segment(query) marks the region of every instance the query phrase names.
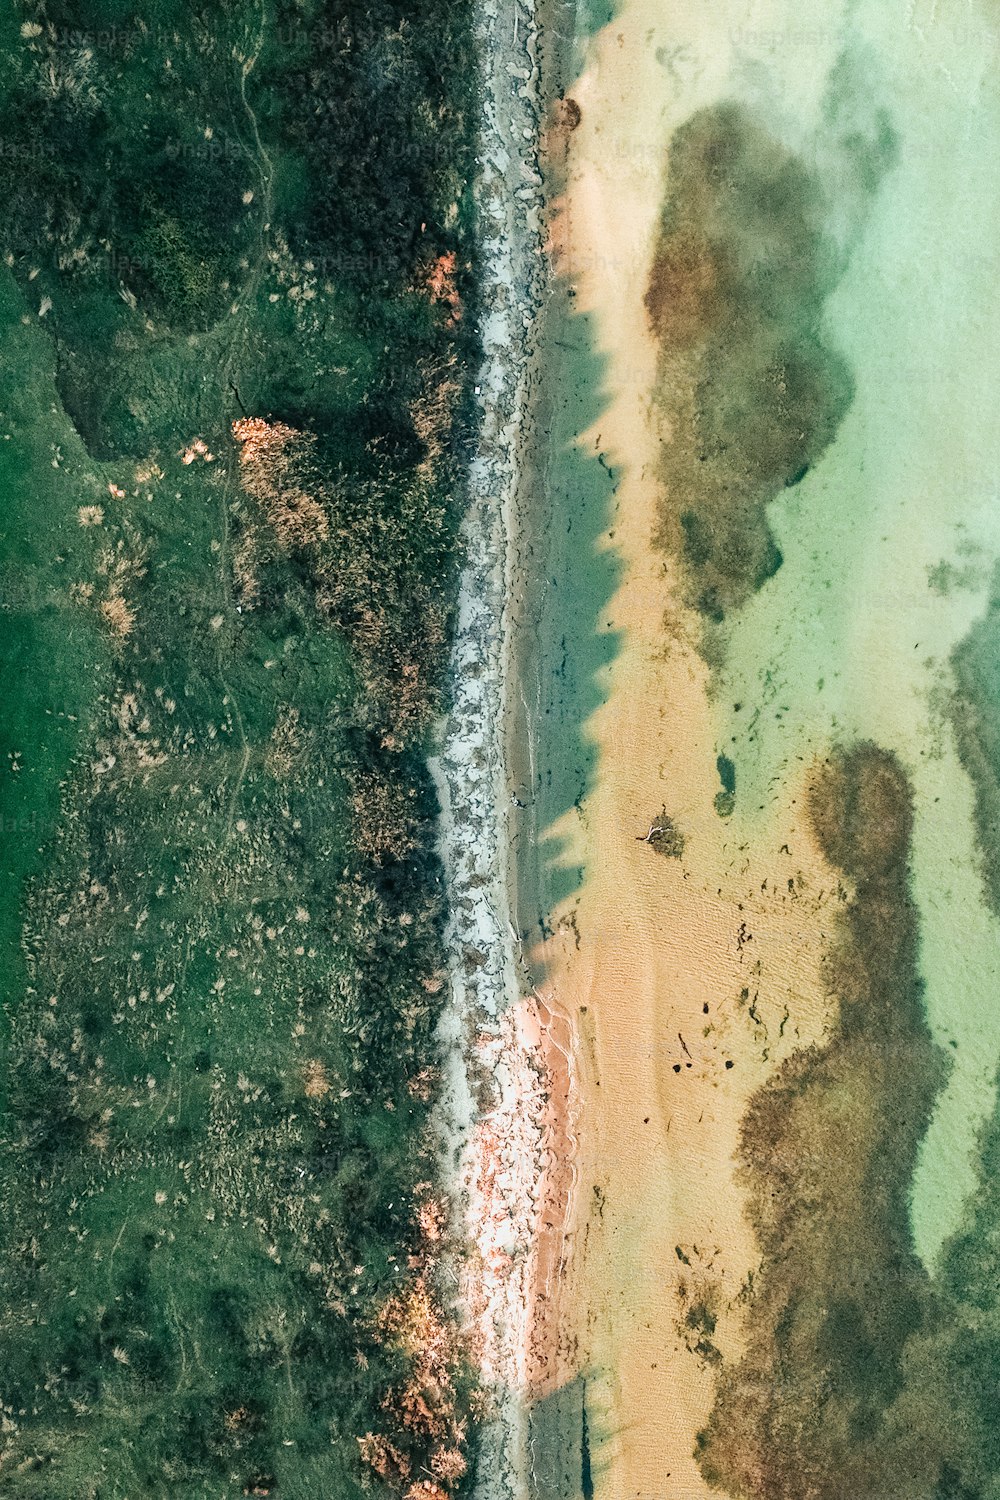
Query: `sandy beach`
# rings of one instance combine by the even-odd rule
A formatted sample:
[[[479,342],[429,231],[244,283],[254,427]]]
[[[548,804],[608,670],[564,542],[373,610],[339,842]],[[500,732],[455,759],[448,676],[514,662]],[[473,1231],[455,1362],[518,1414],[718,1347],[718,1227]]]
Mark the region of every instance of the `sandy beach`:
[[[642,302],[659,194],[658,167],[672,122],[656,89],[633,91],[652,11],[647,0],[598,41],[595,63],[573,90],[583,117],[555,165],[566,173],[565,192],[546,220],[538,156],[542,112],[536,35],[497,6],[486,20],[490,91],[479,202],[492,227],[481,384],[485,423],[466,531],[469,549],[455,652],[455,700],[435,767],[443,805],[442,850],[451,889],[452,996],[441,1033],[452,1067],[441,1123],[458,1181],[461,1228],[474,1250],[460,1277],[461,1299],[495,1417],[484,1429],[476,1493],[485,1498],[577,1494],[585,1445],[604,1493],[660,1494],[666,1460],[677,1496],[705,1493],[691,1451],[711,1400],[712,1370],[683,1331],[684,1297],[708,1300],[717,1311],[716,1345],[728,1354],[739,1334],[734,1302],[754,1261],[731,1159],[746,1098],[784,1050],[819,1033],[824,1015],[816,978],[817,945],[802,941],[821,921],[834,889],[789,805],[752,851],[734,846],[713,809],[716,729],[704,666],[682,634],[665,650],[664,618],[672,592],[651,542],[657,492],[651,473],[657,439],[649,407],[655,360]],[[600,429],[578,434],[620,474],[615,511],[602,546],[615,552],[623,576],[606,624],[623,642],[604,685],[605,704],[586,727],[600,770],[590,798],[557,826],[542,830],[513,792],[532,778],[532,704],[516,671],[541,559],[531,520],[549,504],[549,392],[545,386],[547,278],[554,273],[593,319],[606,368]],[[582,890],[561,907],[539,914],[554,936],[525,952],[510,909],[516,898],[520,924],[539,892],[537,847],[547,837],[586,872]],[[663,859],[640,838],[667,803],[688,841],[683,862]],[[565,65],[568,47],[549,38],[551,77]]]
[[[580,1485],[581,1409],[558,1394],[581,1387],[592,1478],[598,1495],[697,1496],[709,1493],[693,1459],[695,1438],[710,1409],[715,1368],[685,1318],[692,1305],[711,1309],[714,1349],[729,1356],[739,1343],[739,1296],[756,1258],[732,1166],[739,1125],[748,1097],[787,1051],[820,1035],[827,1015],[818,973],[826,917],[837,888],[802,823],[795,784],[761,822],[751,843],[716,814],[718,721],[705,667],[691,645],[695,623],[677,605],[675,587],[652,543],[658,494],[654,473],[658,436],[651,406],[656,356],[643,305],[669,132],[691,105],[666,86],[651,31],[669,42],[662,4],[630,3],[595,42],[588,70],[571,90],[581,116],[569,146],[567,184],[550,229],[557,270],[574,289],[577,311],[592,318],[604,367],[605,406],[593,428],[578,435],[581,449],[598,452],[619,478],[604,546],[616,553],[623,580],[600,623],[621,642],[603,684],[605,701],[586,726],[598,767],[594,785],[580,805],[544,833],[584,875],[580,890],[547,916],[554,935],[529,954],[546,1002],[578,1037],[576,1189],[561,1205],[566,1237],[560,1293],[539,1305],[532,1373],[539,1494],[576,1496]],[[682,859],[666,859],[641,840],[664,806],[686,838]]]

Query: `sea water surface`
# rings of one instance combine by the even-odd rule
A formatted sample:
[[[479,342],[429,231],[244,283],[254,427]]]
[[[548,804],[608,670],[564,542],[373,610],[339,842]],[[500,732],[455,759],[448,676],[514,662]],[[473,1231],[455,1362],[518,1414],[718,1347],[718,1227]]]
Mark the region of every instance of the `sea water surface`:
[[[784,564],[733,627],[731,664],[719,693],[720,734],[737,766],[738,814],[752,829],[754,817],[798,757],[821,753],[831,739],[869,738],[898,752],[914,787],[913,895],[920,915],[922,969],[930,1027],[952,1056],[952,1072],[928,1133],[913,1186],[912,1215],[916,1247],[929,1260],[958,1223],[973,1182],[976,1135],[993,1103],[1000,1042],[1000,1010],[989,1001],[1000,972],[1000,928],[984,897],[969,778],[960,764],[948,715],[951,653],[985,610],[1000,543],[1000,361],[997,356],[998,319],[991,290],[1000,271],[996,177],[1000,130],[997,30],[985,9],[869,4],[847,11],[840,26],[833,8],[816,7],[813,35],[802,17],[768,40],[749,26],[742,33],[736,77],[769,80],[770,117],[800,139],[815,127],[816,101],[792,111],[780,77],[823,79],[848,37],[852,67],[866,73],[897,138],[896,161],[876,195],[844,276],[826,307],[827,337],[847,360],[855,385],[854,400],[835,440],[813,472],[769,507]],[[740,700],[755,707],[736,716],[726,709]]]

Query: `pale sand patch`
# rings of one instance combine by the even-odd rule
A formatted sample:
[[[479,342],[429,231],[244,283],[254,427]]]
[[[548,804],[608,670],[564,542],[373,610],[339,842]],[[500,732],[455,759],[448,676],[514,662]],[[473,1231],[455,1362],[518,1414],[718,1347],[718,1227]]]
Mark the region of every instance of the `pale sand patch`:
[[[715,1288],[723,1305],[737,1296],[757,1257],[732,1167],[739,1125],[749,1094],[792,1047],[819,1037],[828,1012],[818,977],[819,958],[840,896],[804,825],[802,785],[787,785],[747,838],[743,822],[721,820],[714,810],[718,726],[703,664],[682,640],[668,645],[664,619],[672,590],[651,545],[656,503],[654,438],[649,399],[656,363],[642,304],[662,187],[661,174],[669,132],[699,104],[718,96],[730,62],[718,35],[726,17],[669,18],[663,0],[634,0],[596,41],[589,71],[571,90],[583,113],[570,145],[568,188],[552,233],[582,311],[593,313],[599,350],[607,359],[608,407],[582,444],[622,471],[612,545],[621,552],[625,582],[605,613],[624,645],[609,674],[607,704],[587,726],[600,752],[596,789],[560,829],[587,868],[583,890],[554,921],[558,933],[533,958],[545,970],[544,999],[574,1019],[579,1032],[577,1191],[568,1204],[568,1258],[559,1299],[537,1307],[535,1396],[548,1396],[579,1376],[585,1377],[594,1484],[599,1496],[691,1497],[708,1493],[691,1455],[696,1435],[710,1408],[714,1373],[680,1331],[682,1281],[694,1299]],[[688,839],[682,861],[666,859],[639,840],[664,805]],[[721,1316],[713,1340],[728,1355],[738,1346],[738,1312]]]

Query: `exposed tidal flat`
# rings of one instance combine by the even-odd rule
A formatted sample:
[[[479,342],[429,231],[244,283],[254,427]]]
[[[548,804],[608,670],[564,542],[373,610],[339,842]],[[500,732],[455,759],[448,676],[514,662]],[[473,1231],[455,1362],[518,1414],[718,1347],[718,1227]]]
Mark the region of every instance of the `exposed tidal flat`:
[[[534,1417],[537,1494],[931,1497],[996,1493],[988,1392],[994,1388],[994,1205],[997,931],[994,567],[998,552],[995,319],[988,289],[996,277],[996,36],[985,11],[864,6],[793,14],[781,5],[703,10],[635,0],[578,43],[582,60],[550,237],[573,311],[551,317],[545,435],[528,446],[548,504],[523,692],[534,734],[526,781],[538,832],[521,840],[520,928],[541,993],[570,1017],[578,1039],[577,1184],[547,1385]],[[666,817],[677,833],[665,858],[645,835]]]

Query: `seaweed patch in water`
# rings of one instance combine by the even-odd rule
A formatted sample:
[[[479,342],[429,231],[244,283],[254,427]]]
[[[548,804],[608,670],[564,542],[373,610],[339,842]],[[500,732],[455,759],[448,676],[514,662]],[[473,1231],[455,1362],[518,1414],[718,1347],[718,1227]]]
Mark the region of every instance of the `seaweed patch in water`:
[[[911,1339],[928,1325],[931,1313],[929,1277],[912,1250],[907,1199],[917,1149],[945,1071],[925,1024],[917,966],[917,928],[908,893],[908,854],[912,807],[906,776],[895,757],[869,743],[835,754],[814,779],[809,802],[813,826],[824,853],[856,887],[841,913],[827,963],[827,983],[841,1010],[827,1045],[797,1052],[753,1098],[742,1126],[740,1156],[762,1261],[750,1297],[745,1353],[720,1376],[715,1406],[697,1447],[705,1479],[735,1496],[779,1500],[797,1497],[873,1496],[894,1493],[876,1441],[905,1380],[904,1357]]]
[[[846,248],[828,228],[831,183],[848,208],[847,218],[859,222],[893,155],[892,135],[882,117],[865,130],[841,118],[840,97],[850,90],[836,69],[823,124],[842,170],[821,167],[783,146],[745,107],[732,101],[701,110],[676,132],[670,149],[668,192],[646,298],[647,313],[660,346],[658,393],[666,433],[661,450],[662,497],[659,543],[683,561],[689,603],[717,624],[742,604],[775,573],[783,561],[767,519],[767,505],[785,488],[800,483],[831,442],[853,399],[850,369],[822,332],[823,308],[846,266]]]

